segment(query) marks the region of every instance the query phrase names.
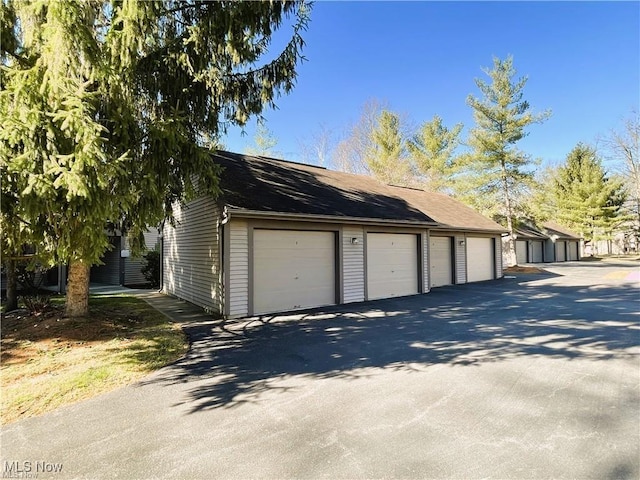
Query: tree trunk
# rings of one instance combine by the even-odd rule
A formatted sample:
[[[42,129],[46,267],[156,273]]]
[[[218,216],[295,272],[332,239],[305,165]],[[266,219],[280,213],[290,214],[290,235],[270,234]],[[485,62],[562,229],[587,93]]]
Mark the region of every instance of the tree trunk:
[[[6,291],[7,299],[5,305],[5,311],[7,312],[18,309],[17,286],[16,261],[10,259],[5,262],[6,276],[7,286]]]
[[[69,265],[65,312],[68,317],[82,317],[88,315],[89,281],[90,266],[80,261],[71,261]]]
[[[502,166],[502,184],[506,211],[507,223],[507,227],[509,234],[507,245],[506,258],[507,256],[507,266],[513,266],[517,264],[515,234],[513,224],[513,215],[507,177],[506,166],[503,161]]]

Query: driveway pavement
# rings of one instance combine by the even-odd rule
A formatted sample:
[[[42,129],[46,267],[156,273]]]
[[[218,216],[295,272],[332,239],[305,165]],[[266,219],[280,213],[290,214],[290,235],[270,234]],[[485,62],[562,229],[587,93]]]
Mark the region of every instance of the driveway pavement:
[[[133,385],[43,416],[12,424],[2,429],[2,475],[31,468],[19,478],[103,478],[222,479],[259,478],[438,478],[449,479],[510,478],[636,479],[640,477],[640,284],[632,280],[638,265],[570,263],[549,267],[549,274],[521,275],[496,281],[435,289],[427,295],[321,309],[295,314],[225,322],[210,319],[185,303],[149,293],[148,301],[183,324],[193,343],[189,356]]]

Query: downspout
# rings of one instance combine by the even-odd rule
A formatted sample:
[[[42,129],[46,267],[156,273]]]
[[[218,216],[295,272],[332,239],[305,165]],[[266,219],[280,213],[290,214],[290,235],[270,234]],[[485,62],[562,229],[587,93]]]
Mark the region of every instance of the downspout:
[[[119,260],[119,282],[120,286],[124,286],[126,281],[125,276],[125,258],[122,252],[126,249],[127,243],[127,239],[124,233],[120,237],[119,256],[118,254]]]
[[[164,230],[166,219],[163,219],[158,228],[160,247],[159,257],[160,265],[159,291],[164,292]]]
[[[220,313],[225,319],[229,314],[229,302],[227,301],[229,280],[229,270],[226,264],[228,259],[226,253],[227,249],[230,245],[225,241],[226,233],[231,218],[231,214],[226,206],[225,206],[222,211],[221,219],[219,225],[219,235],[220,275],[221,292],[220,293],[221,297],[219,301],[220,309]]]

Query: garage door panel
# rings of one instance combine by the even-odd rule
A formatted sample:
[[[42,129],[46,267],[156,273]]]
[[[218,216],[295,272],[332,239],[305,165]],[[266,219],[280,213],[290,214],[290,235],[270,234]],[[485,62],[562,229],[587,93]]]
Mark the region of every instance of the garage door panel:
[[[569,254],[568,260],[573,261],[577,261],[578,259],[578,242],[572,241],[568,243],[568,256]]]
[[[452,250],[452,237],[438,237],[432,236],[429,243],[430,249],[430,269],[431,287],[437,287],[447,285],[451,285],[453,281]]]
[[[388,298],[418,293],[418,264],[417,235],[407,234],[390,234],[368,233],[367,238],[367,295],[368,299]]]
[[[266,313],[335,304],[335,233],[329,232],[263,230],[254,230],[254,313]]]
[[[566,261],[566,245],[564,241],[558,241],[556,244],[556,261],[560,262],[562,261]]]
[[[543,261],[543,242],[539,241],[536,241],[532,242],[532,251],[533,257],[532,261],[535,263],[542,263]]]
[[[518,265],[521,265],[527,263],[527,242],[518,240],[517,242],[516,240],[516,260]]]
[[[472,282],[490,280],[494,278],[494,261],[493,238],[467,237],[467,266],[468,272],[467,281]]]

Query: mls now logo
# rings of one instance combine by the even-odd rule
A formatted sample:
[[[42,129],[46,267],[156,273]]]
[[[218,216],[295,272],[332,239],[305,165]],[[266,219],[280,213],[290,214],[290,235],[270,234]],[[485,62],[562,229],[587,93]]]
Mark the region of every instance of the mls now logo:
[[[52,463],[44,461],[10,461],[5,461],[2,473],[2,478],[37,478],[39,473],[60,473],[63,467],[62,463]]]

